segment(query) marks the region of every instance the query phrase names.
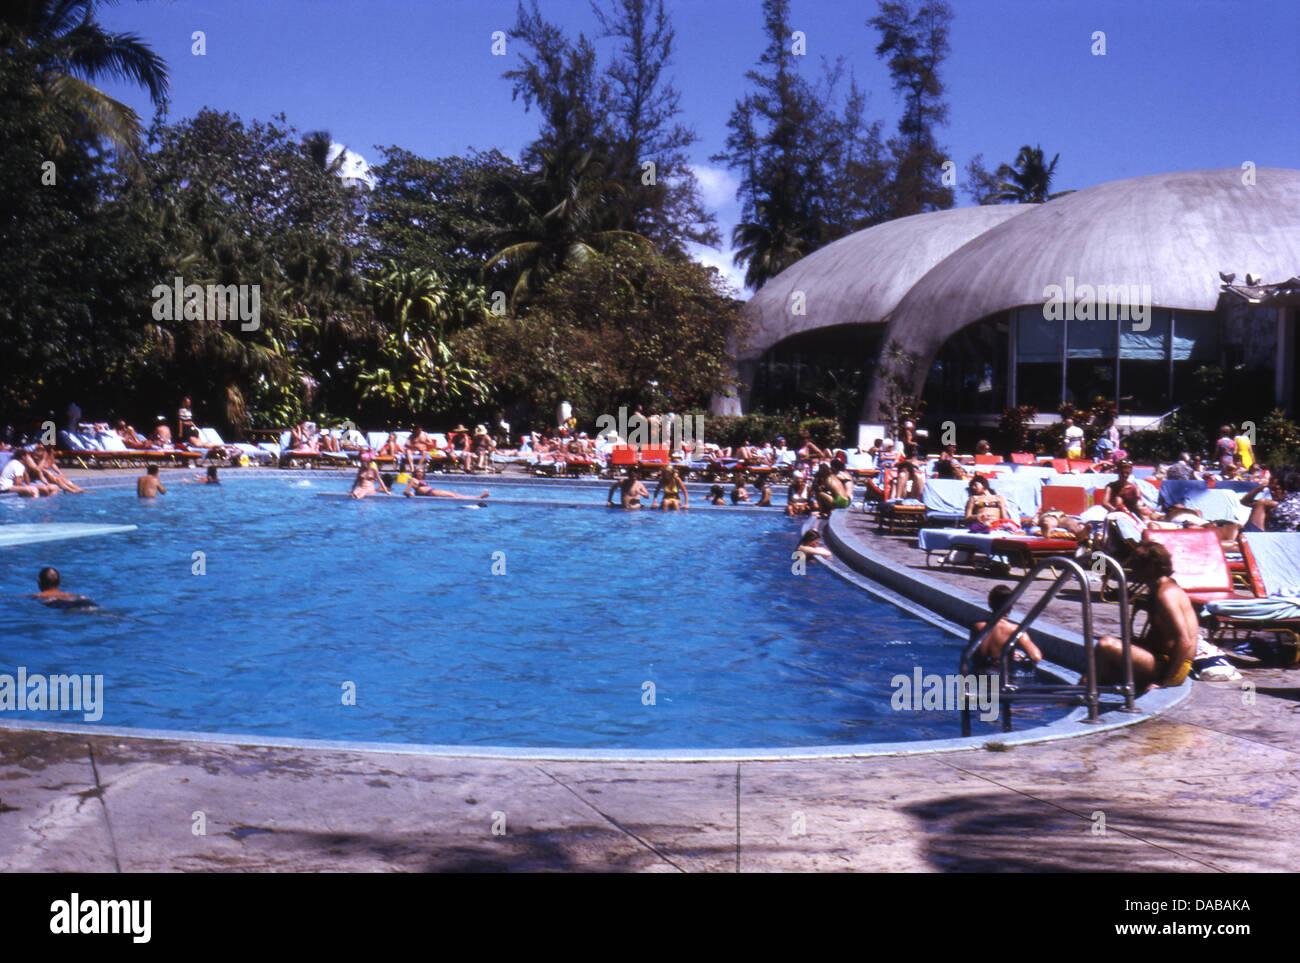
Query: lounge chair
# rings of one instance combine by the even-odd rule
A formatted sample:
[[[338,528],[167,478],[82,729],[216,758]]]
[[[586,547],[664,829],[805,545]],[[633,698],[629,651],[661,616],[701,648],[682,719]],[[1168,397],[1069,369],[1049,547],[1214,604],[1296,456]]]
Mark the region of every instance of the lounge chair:
[[[1212,615],[1211,634],[1216,640],[1230,633],[1235,641],[1240,633],[1268,632],[1295,647],[1294,662],[1300,662],[1300,533],[1252,533],[1242,534],[1243,557],[1256,598],[1210,601],[1205,608]]]
[[[1193,528],[1178,530],[1144,530],[1143,542],[1156,542],[1165,546],[1169,552],[1173,563],[1173,578],[1187,593],[1194,605],[1201,606],[1210,602],[1236,598],[1232,576],[1216,530],[1205,528]]]

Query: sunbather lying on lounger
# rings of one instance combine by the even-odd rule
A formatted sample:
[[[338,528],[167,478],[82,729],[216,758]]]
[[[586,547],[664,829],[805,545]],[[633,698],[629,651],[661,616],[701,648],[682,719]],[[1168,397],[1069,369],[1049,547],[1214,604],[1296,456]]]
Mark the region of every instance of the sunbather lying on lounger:
[[[1131,560],[1134,580],[1149,589],[1149,617],[1142,636],[1133,641],[1132,656],[1135,685],[1153,688],[1175,686],[1181,683],[1190,671],[1196,653],[1199,631],[1197,617],[1188,595],[1172,578],[1173,566],[1168,549],[1157,542],[1143,542],[1134,549]],[[1122,643],[1113,636],[1105,636],[1097,642],[1097,663],[1100,682],[1113,684],[1123,680]]]
[[[1058,510],[1047,510],[1042,512],[1033,520],[1037,530],[1031,526],[1029,534],[1036,534],[1043,538],[1076,537],[1089,532],[1089,527],[1074,517],[1065,512]]]
[[[404,497],[439,497],[476,500],[490,497],[489,491],[484,491],[478,496],[462,494],[448,490],[434,489],[425,482],[425,471],[421,468],[416,471],[403,492]]]

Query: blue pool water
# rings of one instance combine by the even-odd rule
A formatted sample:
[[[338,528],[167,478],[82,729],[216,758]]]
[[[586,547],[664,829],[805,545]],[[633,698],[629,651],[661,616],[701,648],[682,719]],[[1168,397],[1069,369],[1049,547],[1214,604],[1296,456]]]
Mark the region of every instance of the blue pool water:
[[[102,725],[308,738],[474,746],[670,749],[833,745],[957,736],[957,713],[895,711],[890,704],[895,674],[955,672],[961,640],[868,595],[814,563],[802,577],[790,571],[800,525],[776,511],[655,513],[543,504],[544,498],[595,506],[605,498],[604,486],[488,484],[495,494],[534,502],[468,508],[441,500],[353,501],[317,495],[347,490],[345,479],[321,475],[311,479],[232,478],[221,486],[174,485],[156,502],[136,500],[133,488],[111,488],[76,497],[0,502],[0,523],[54,521],[136,524],[135,532],[0,550],[0,593],[5,596],[8,626],[0,645],[0,672],[103,674],[105,693]],[[35,590],[35,573],[47,563],[61,569],[65,589],[94,597],[104,608],[99,614],[53,611],[20,596]],[[82,722],[82,713],[5,711],[0,718]],[[1019,729],[1064,710],[1017,711]],[[355,684],[356,705],[343,705],[344,683]],[[996,725],[976,722],[976,734],[993,733]],[[207,574],[192,574],[200,551]],[[443,482],[469,492],[483,487]]]

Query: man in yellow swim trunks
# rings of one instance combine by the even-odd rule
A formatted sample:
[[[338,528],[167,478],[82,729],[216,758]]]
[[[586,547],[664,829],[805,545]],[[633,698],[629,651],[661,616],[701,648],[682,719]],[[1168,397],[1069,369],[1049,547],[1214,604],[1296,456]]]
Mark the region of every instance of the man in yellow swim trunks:
[[[1134,551],[1132,558],[1134,580],[1147,586],[1150,604],[1148,621],[1141,638],[1133,639],[1132,654],[1135,684],[1139,687],[1156,688],[1180,685],[1191,670],[1199,635],[1197,617],[1188,595],[1172,578],[1173,566],[1169,551],[1160,543],[1142,542]],[[1107,636],[1097,642],[1098,681],[1114,684],[1123,680],[1121,641],[1115,637]]]

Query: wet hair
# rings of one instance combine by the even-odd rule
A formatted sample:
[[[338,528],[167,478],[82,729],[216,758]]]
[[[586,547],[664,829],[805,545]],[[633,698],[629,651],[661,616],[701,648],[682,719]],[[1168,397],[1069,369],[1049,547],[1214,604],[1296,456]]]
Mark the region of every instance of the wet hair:
[[[990,590],[987,597],[988,604],[991,612],[997,612],[1011,595],[1013,590],[1008,585],[997,585]]]
[[[815,528],[811,528],[802,535],[799,541],[799,546],[810,545],[820,540],[820,532]]]
[[[55,568],[47,566],[39,571],[38,578],[38,585],[42,591],[58,587],[61,581],[59,573]]]
[[[146,469],[147,474],[151,476],[157,476],[159,472],[158,466],[155,464],[149,464]]]
[[[723,487],[715,484],[709,489],[709,497],[712,498],[723,497],[725,493]]]
[[[1142,575],[1149,575],[1157,577],[1173,575],[1173,566],[1172,559],[1168,550],[1165,546],[1157,542],[1142,542],[1133,551],[1131,562],[1134,574],[1143,580]]]
[[[218,466],[214,465],[209,465],[207,469],[207,477],[210,481],[215,482],[219,481],[218,476]]]

